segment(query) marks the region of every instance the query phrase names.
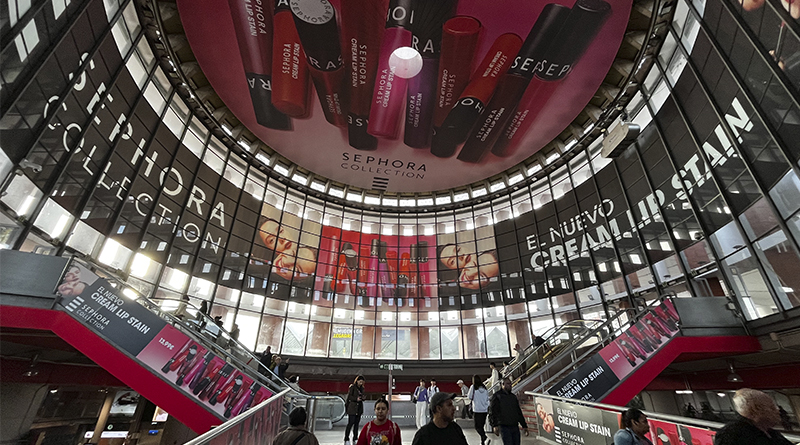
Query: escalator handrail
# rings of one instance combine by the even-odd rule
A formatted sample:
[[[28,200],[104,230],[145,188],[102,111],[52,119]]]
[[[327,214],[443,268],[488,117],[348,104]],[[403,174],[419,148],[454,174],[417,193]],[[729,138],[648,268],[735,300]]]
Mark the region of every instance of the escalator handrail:
[[[618,313],[602,325],[590,333],[584,337],[594,336],[598,333],[602,334],[607,333],[594,347],[589,348],[573,361],[580,364],[588,355],[596,353],[597,349],[604,347],[620,334],[625,332],[628,328],[637,322],[649,312],[651,308],[661,303],[668,298],[676,298],[675,294],[665,294],[656,299],[651,301],[644,309],[631,315],[626,323],[620,323],[618,327],[611,329],[605,329],[609,326],[613,327],[613,322],[623,315],[634,311],[634,309],[627,309]],[[565,374],[573,370],[569,367],[565,367],[537,386],[533,391],[543,392],[545,387]],[[570,353],[577,349],[579,341],[575,343],[569,348],[561,353],[563,354]],[[552,360],[538,371],[543,372],[551,367],[547,366],[555,361]]]
[[[547,348],[553,347],[556,345],[550,345],[551,340],[563,330],[579,327],[584,328],[584,326],[577,326],[591,321],[593,324],[602,323],[602,320],[573,320],[561,325],[551,327],[540,336],[546,340],[544,344],[537,346],[533,344],[528,346],[523,352],[520,359],[515,359],[514,364],[508,367],[504,367],[500,373],[501,377],[501,381],[497,382],[493,387],[491,384],[491,378],[485,380],[484,384],[490,395],[494,393],[501,384],[502,378],[513,374],[513,372],[525,363],[528,357],[540,350],[544,350]]]
[[[250,358],[246,363],[234,355],[229,353],[226,349],[215,343],[215,352],[221,352],[229,362],[233,362],[256,375],[261,379],[260,383],[265,384],[272,389],[279,391],[288,389],[293,397],[300,397],[307,398],[312,397],[323,400],[328,400],[341,402],[342,413],[334,422],[344,417],[346,405],[343,398],[337,395],[314,396],[301,389],[297,389],[289,385],[287,381],[280,379],[268,366],[261,366],[260,358],[237,340],[232,338],[229,332],[220,326],[220,335],[224,335],[228,342],[234,341],[237,351]],[[201,314],[206,323],[214,323],[213,319],[199,311],[191,302],[173,298],[163,298],[159,297],[151,298],[140,297],[141,302],[154,306],[155,309],[148,307],[148,309],[155,310],[169,318],[171,324],[195,340],[204,345],[209,341],[191,329],[187,329],[185,322],[174,315],[169,311],[163,309],[156,303],[162,301],[169,301],[178,303],[195,310],[197,314]],[[258,363],[257,369],[253,369],[249,364],[254,360]],[[260,370],[263,367],[269,374],[262,374]],[[281,382],[282,386],[275,382]]]

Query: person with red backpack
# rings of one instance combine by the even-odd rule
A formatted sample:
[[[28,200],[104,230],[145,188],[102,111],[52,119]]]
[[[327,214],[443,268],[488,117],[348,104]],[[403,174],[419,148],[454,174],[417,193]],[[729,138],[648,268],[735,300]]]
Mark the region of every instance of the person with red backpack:
[[[398,425],[387,418],[389,410],[389,405],[387,400],[383,398],[376,401],[374,407],[375,415],[375,419],[367,423],[362,429],[358,439],[355,445],[402,445],[401,433]]]

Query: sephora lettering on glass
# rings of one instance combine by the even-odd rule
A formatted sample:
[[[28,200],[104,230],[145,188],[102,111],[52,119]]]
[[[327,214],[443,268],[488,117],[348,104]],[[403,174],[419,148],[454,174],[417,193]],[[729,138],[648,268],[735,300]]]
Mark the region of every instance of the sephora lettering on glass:
[[[414,148],[425,148],[430,146],[433,127],[432,119],[436,98],[437,77],[439,66],[443,25],[454,13],[456,5],[456,0],[437,0],[439,1],[419,2],[415,5],[415,21],[412,27],[413,32],[412,47],[420,53],[423,65],[420,73],[408,80],[407,102],[404,135],[404,143],[408,146]]]
[[[472,79],[462,93],[457,103],[449,113],[434,137],[431,148],[432,154],[439,157],[448,157],[453,155],[458,145],[463,143],[492,95],[500,78],[505,74],[511,62],[522,46],[522,39],[514,33],[506,33],[497,38],[479,66]]]
[[[434,130],[441,126],[449,112],[468,83],[471,73],[472,60],[476,49],[482,27],[480,22],[475,18],[464,16],[457,16],[447,21],[443,28],[441,56],[437,81],[437,96],[433,119]]]
[[[381,42],[377,73],[369,116],[368,133],[375,136],[393,139],[397,137],[397,133],[399,129],[400,116],[404,103],[407,80],[395,75],[395,69],[390,67],[389,60],[392,53],[398,48],[411,46],[412,40],[412,34],[410,30],[413,20],[412,0],[391,0],[387,15],[385,31]]]
[[[611,5],[603,0],[577,0],[563,28],[548,51],[543,61],[537,66],[532,83],[521,104],[516,110],[514,118],[506,125],[492,150],[493,155],[503,157],[513,155],[518,145],[518,141],[535,121],[539,114],[582,56],[599,32],[611,12]]]
[[[308,68],[290,9],[288,0],[276,0],[273,18],[274,31],[273,35],[272,82],[272,102],[278,110],[292,117],[300,118],[308,116],[309,111],[308,102]]]
[[[272,102],[272,27],[269,5],[265,4],[265,0],[229,0],[228,2],[253,107],[257,123],[268,128],[280,130],[291,130],[291,123],[290,118],[276,109]]]
[[[378,66],[379,48],[384,28],[384,20],[388,5],[388,0],[379,0],[364,2],[357,0],[341,0],[342,32],[346,47],[344,52],[347,69],[348,113],[348,133],[349,145],[360,150],[376,150],[377,139],[366,132],[376,74]]]
[[[290,5],[299,37],[305,52],[311,76],[327,121],[334,125],[344,127],[347,123],[343,113],[344,98],[343,94],[345,75],[334,7],[326,0],[290,0]]]
[[[472,130],[464,146],[459,154],[458,159],[466,162],[477,163],[489,152],[503,129],[510,119],[522,95],[533,77],[535,67],[544,57],[547,50],[556,37],[569,14],[570,9],[564,6],[555,4],[547,4],[542,11],[522,46],[522,48],[506,74],[502,77],[494,94],[488,105],[484,110],[479,121]]]

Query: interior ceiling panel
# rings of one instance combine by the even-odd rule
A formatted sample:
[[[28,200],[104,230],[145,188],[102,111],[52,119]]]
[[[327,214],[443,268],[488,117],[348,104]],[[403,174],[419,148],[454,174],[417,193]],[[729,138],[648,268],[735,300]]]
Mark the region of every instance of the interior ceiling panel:
[[[618,55],[632,9],[632,0],[570,0],[551,3],[526,0],[427,0],[279,0],[275,3],[252,0],[209,0],[202,2],[177,1],[184,32],[204,76],[234,116],[269,147],[303,168],[349,186],[393,192],[427,192],[458,187],[496,175],[527,159],[564,131],[591,101]]]

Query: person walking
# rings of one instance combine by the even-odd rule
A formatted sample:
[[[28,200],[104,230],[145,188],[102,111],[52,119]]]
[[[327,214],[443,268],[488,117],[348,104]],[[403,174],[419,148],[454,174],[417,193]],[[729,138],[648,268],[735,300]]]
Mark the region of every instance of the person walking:
[[[632,408],[623,412],[621,417],[622,429],[616,432],[613,439],[615,445],[652,445],[652,442],[644,436],[650,431],[646,416],[638,409]]]
[[[512,386],[511,380],[507,377],[502,379],[502,389],[493,395],[491,400],[489,409],[490,421],[495,435],[501,436],[504,445],[520,445],[521,438],[518,425],[521,425],[526,436],[529,434],[527,424],[523,414],[517,397],[511,392]]]
[[[491,371],[490,384],[490,389],[494,388],[498,383],[500,380],[500,376],[499,371],[496,366],[494,362],[490,362],[489,366],[490,366]]]
[[[416,412],[416,427],[418,429],[428,423],[428,404],[430,398],[428,390],[426,387],[426,383],[424,379],[420,379],[419,385],[416,389],[412,397],[415,404]]]
[[[273,441],[273,445],[319,445],[319,442],[315,435],[307,430],[305,426],[307,419],[307,413],[305,407],[296,407],[289,413],[289,428],[277,435]]]
[[[346,398],[346,413],[348,416],[348,423],[346,427],[344,441],[345,445],[351,445],[350,438],[350,432],[352,427],[353,440],[353,444],[357,443],[358,437],[359,425],[361,416],[363,413],[364,388],[365,380],[362,375],[358,375],[350,386]]]
[[[715,445],[789,445],[791,442],[773,428],[781,423],[780,411],[770,396],[760,391],[747,388],[737,390],[733,397],[734,408],[738,415],[738,419],[725,425],[715,436]]]
[[[461,414],[461,418],[464,419],[468,418],[472,419],[472,414],[470,408],[470,400],[468,397],[469,387],[465,384],[463,380],[459,379],[457,383],[461,390],[461,396],[465,398],[464,400],[464,405]]]
[[[401,432],[399,427],[395,422],[388,420],[389,404],[386,399],[382,398],[375,402],[374,410],[375,414],[375,419],[367,423],[362,429],[358,437],[356,445],[402,445]]]
[[[478,375],[474,375],[472,379],[472,384],[468,391],[468,397],[471,401],[474,420],[474,427],[481,439],[481,445],[486,445],[490,442],[485,432],[485,426],[487,418],[489,405],[489,394],[483,382]]]
[[[416,433],[411,445],[467,445],[467,441],[462,430],[454,420],[455,412],[455,406],[452,401],[457,395],[453,393],[438,392],[431,397],[430,404],[430,412],[432,417],[432,421],[420,428]]]

